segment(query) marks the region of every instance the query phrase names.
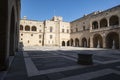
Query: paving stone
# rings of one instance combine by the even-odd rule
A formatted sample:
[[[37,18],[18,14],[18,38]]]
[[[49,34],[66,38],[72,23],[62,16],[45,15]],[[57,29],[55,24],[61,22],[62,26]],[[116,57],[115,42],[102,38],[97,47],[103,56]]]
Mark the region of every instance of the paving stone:
[[[65,75],[61,73],[50,73],[52,74],[47,74],[48,78],[51,80],[57,80],[65,77]]]
[[[37,76],[29,77],[28,80],[51,80],[45,75],[39,75]]]
[[[28,58],[32,59],[32,60],[34,64],[37,68],[39,71],[58,68],[64,68],[70,66],[78,65],[78,64],[74,61],[60,56],[64,56],[72,58],[77,59],[77,54],[80,53],[87,53],[89,52],[95,54],[94,58],[92,59],[96,60],[100,60],[101,62],[117,60],[119,58],[115,58],[120,55],[120,52],[115,50],[105,50],[93,49],[95,48],[91,49],[85,48],[87,49],[81,48],[73,48],[75,47],[67,48],[47,48],[43,47],[45,48],[38,48],[36,49],[47,50],[45,49],[50,50],[52,51],[34,51],[36,50],[28,51],[24,51],[28,53]],[[56,80],[68,77],[73,76],[79,75],[84,73],[93,72],[99,70],[108,68],[111,69],[115,70],[120,71],[120,68],[115,67],[118,66],[120,66],[120,62],[116,62],[107,64],[97,64],[89,66],[84,66],[85,67],[75,69],[62,71],[56,72],[47,73],[44,75],[41,74],[40,76],[38,73],[38,75],[30,77],[27,76],[27,73],[25,65],[24,58],[26,58],[27,57],[23,57],[22,52],[19,52],[19,54],[16,54],[15,58],[4,80]],[[108,75],[107,75],[92,79],[90,80],[120,80],[120,78],[118,74],[113,73]],[[115,55],[112,57],[108,55],[110,55]],[[44,57],[45,58],[40,58],[40,57]],[[105,56],[103,55],[107,55],[107,57]],[[82,65],[79,65],[79,66],[83,66]],[[32,49],[31,47],[30,49]]]
[[[120,80],[120,75],[113,73],[103,76],[92,79],[89,80]]]

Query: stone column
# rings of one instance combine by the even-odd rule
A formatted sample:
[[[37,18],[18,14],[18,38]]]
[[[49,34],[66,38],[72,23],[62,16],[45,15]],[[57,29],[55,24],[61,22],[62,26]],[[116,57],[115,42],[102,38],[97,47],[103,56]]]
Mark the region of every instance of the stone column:
[[[98,21],[98,29],[100,29],[100,21]]]
[[[106,40],[104,36],[103,39],[103,48],[106,48]]]
[[[0,70],[6,70],[8,66],[9,62],[9,46],[8,42],[9,44],[8,30],[8,7],[7,2],[8,4],[7,0],[3,0],[1,1],[0,2],[0,12],[1,10],[0,19],[0,23],[1,21],[0,26],[0,39],[1,37],[0,42]]]
[[[107,18],[107,27],[110,27],[109,20],[109,18]]]
[[[93,45],[93,36],[91,36],[90,39],[90,48],[91,48],[95,47]]]

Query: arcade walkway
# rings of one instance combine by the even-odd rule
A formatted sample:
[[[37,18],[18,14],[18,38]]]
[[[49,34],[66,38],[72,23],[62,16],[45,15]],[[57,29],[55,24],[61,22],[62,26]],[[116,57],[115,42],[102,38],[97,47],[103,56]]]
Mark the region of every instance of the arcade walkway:
[[[116,50],[95,49],[93,48],[90,49],[86,48],[75,48],[71,47],[67,48],[60,47],[62,48],[54,47],[50,48],[50,47],[29,47],[25,48],[24,47],[25,51],[23,52],[18,52],[15,57],[12,63],[10,68],[9,68],[8,72],[4,72],[0,72],[0,77],[5,79],[0,79],[3,80],[120,80],[120,51]],[[92,65],[87,66],[83,65],[80,65],[76,63],[77,59],[77,53],[90,53],[94,54],[93,57],[94,64]],[[2,74],[4,73],[4,75]]]

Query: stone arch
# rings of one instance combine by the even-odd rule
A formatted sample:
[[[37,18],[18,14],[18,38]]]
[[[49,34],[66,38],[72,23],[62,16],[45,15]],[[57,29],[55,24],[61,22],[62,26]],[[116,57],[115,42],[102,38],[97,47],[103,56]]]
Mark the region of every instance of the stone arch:
[[[82,38],[82,47],[87,47],[87,40],[84,36],[84,38]]]
[[[70,46],[70,41],[67,41],[67,46]]]
[[[108,33],[108,35],[106,37],[106,48],[108,48],[119,49],[119,34],[116,32],[112,32]]]
[[[117,15],[113,15],[112,17],[111,15],[109,22],[110,26],[119,25],[119,17]]]
[[[11,15],[10,20],[11,18],[10,22],[11,20],[10,25],[10,42],[9,47],[10,45],[9,50],[10,54],[8,55],[13,56],[15,55],[15,40],[16,32],[15,34],[16,30],[15,32],[16,28],[15,15],[15,10],[13,6],[12,8]]]
[[[98,23],[99,22],[96,21],[92,22],[92,29],[98,29]]]
[[[20,29],[22,32],[23,28],[23,25],[20,25]]]
[[[79,39],[77,37],[75,40],[75,47],[79,47]]]
[[[95,34],[93,38],[93,47],[96,48],[103,48],[103,39],[101,35],[99,34]]]
[[[100,28],[107,27],[108,25],[107,26],[108,23],[106,18],[104,18],[100,20]]]
[[[65,46],[65,41],[62,41],[62,46]]]
[[[30,31],[30,26],[28,25],[25,26],[25,31]]]
[[[37,30],[36,26],[32,26],[32,30],[31,28],[32,31],[37,31]]]
[[[70,41],[70,45],[73,46],[73,42],[74,43],[72,38]]]

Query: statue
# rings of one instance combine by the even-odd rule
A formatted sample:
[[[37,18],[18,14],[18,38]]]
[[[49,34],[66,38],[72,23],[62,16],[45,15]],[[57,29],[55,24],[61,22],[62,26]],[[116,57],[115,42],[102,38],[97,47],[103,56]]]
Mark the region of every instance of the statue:
[[[115,49],[115,41],[113,39],[112,49]]]
[[[97,49],[98,48],[100,48],[100,43],[98,39]]]

